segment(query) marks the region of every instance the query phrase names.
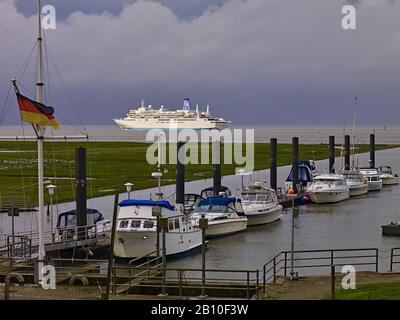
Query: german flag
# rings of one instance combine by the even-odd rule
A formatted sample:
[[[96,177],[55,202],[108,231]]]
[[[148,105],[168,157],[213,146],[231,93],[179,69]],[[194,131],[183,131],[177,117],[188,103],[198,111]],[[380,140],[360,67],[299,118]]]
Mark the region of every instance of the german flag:
[[[44,126],[51,126],[55,129],[59,129],[59,124],[53,115],[54,113],[54,108],[50,107],[38,102],[32,100],[22,95],[18,92],[16,92],[19,107],[21,116],[21,120],[32,124]]]

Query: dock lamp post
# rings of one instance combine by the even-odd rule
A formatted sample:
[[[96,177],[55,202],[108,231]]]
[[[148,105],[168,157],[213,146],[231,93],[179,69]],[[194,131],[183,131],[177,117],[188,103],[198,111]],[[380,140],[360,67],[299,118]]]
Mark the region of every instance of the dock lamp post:
[[[162,217],[159,219],[160,223],[160,227],[162,231],[162,290],[161,294],[158,295],[160,296],[167,296],[166,289],[166,233],[168,230],[168,218]]]
[[[50,197],[50,215],[51,215],[50,219],[51,223],[51,228],[52,242],[54,245],[54,235],[53,230],[54,232],[53,215],[53,196],[55,192],[56,186],[52,184],[49,185],[45,187],[48,189],[48,193]]]
[[[152,175],[153,178],[157,179],[157,183],[158,189],[157,193],[156,193],[158,200],[161,200],[163,195],[161,191],[161,182],[162,172],[158,171],[157,172],[153,172]]]
[[[200,298],[205,299],[209,296],[207,294],[206,296],[205,279],[205,267],[206,269],[205,262],[205,255],[206,245],[205,236],[205,232],[208,227],[208,219],[205,218],[203,214],[202,216],[199,220],[199,225],[202,231],[202,292]]]
[[[132,189],[133,184],[129,182],[127,183],[124,184],[124,185],[126,188],[128,195],[128,200],[130,200],[130,193]]]
[[[152,216],[155,217],[156,217],[156,230],[157,234],[156,241],[156,246],[157,258],[160,254],[160,218],[162,215],[162,210],[160,206],[154,206],[156,207],[152,207]]]

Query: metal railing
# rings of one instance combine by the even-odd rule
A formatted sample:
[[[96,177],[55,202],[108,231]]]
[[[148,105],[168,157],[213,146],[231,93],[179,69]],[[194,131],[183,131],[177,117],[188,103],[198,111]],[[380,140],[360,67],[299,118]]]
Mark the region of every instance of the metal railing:
[[[398,247],[394,247],[396,248],[391,248],[390,261],[390,272],[393,272],[395,267],[395,265],[400,264],[400,259],[396,259],[399,257],[400,257],[400,248]]]
[[[95,242],[100,239],[106,239],[109,230],[98,230],[98,226],[94,224],[80,227],[71,227],[57,228],[53,230],[49,229],[44,231],[44,241],[46,246],[57,245],[63,245],[67,246],[69,244],[71,247],[80,242],[86,242],[90,241]],[[26,250],[30,252],[30,258],[34,252],[35,254],[39,241],[39,232],[34,232],[28,233],[24,232],[14,233],[14,236],[10,235],[1,235],[0,252],[0,257],[5,257],[16,256],[12,251],[18,247],[13,244],[12,238],[13,239],[24,239],[25,243],[29,244],[29,248],[25,247]],[[13,241],[17,244],[16,240]]]
[[[379,250],[376,248],[357,248],[353,249],[337,249],[315,250],[302,250],[294,251],[295,256],[292,261],[290,251],[282,251],[266,263],[263,267],[262,273],[263,277],[263,291],[265,292],[266,285],[269,283],[276,283],[278,277],[288,278],[291,272],[296,273],[292,276],[297,276],[300,270],[311,268],[317,269],[323,274],[329,274],[333,265],[337,267],[347,265],[371,267],[372,266],[374,271],[378,273],[379,267]]]

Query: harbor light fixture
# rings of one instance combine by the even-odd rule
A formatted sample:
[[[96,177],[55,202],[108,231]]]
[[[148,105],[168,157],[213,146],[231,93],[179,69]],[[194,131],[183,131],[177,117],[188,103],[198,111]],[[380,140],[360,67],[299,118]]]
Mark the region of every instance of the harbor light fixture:
[[[161,182],[162,172],[160,171],[156,171],[158,172],[153,172],[152,175],[153,178],[157,179],[158,185],[158,192],[156,194],[158,198],[158,200],[161,200],[162,198],[161,186]]]
[[[54,235],[53,230],[54,232],[53,215],[53,196],[55,192],[56,186],[52,184],[46,186],[48,193],[50,197],[50,215],[51,227],[52,243],[54,243]]]
[[[127,183],[124,184],[124,185],[126,188],[128,195],[128,200],[130,200],[130,192],[132,191],[132,187],[134,184],[129,182]]]

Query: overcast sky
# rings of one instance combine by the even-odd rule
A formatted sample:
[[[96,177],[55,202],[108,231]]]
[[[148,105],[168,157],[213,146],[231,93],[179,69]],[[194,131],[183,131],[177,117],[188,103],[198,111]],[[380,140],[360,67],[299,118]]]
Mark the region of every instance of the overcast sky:
[[[136,1],[132,0],[49,0],[42,3],[54,5],[57,11],[57,29],[46,31],[47,47],[57,66],[59,72],[74,101],[85,124],[112,124],[112,118],[123,116],[130,108],[138,106],[142,98],[154,106],[180,107],[184,97],[190,97],[193,104],[199,103],[202,109],[209,103],[213,115],[223,117],[239,124],[294,125],[336,125],[351,124],[355,94],[359,97],[358,121],[360,125],[381,125],[391,126],[400,124],[400,1],[395,0],[189,0]],[[2,108],[10,81],[27,58],[34,45],[36,35],[35,0],[0,0],[0,99]],[[49,59],[51,105],[67,120],[77,124],[78,120]],[[355,4],[357,11],[357,30],[343,30],[341,26],[341,7],[349,3]],[[34,56],[22,79],[19,73],[17,78],[24,86],[21,91],[29,96],[29,91],[34,92],[33,77],[35,62]],[[15,99],[13,95],[4,124],[18,123],[18,115]]]

